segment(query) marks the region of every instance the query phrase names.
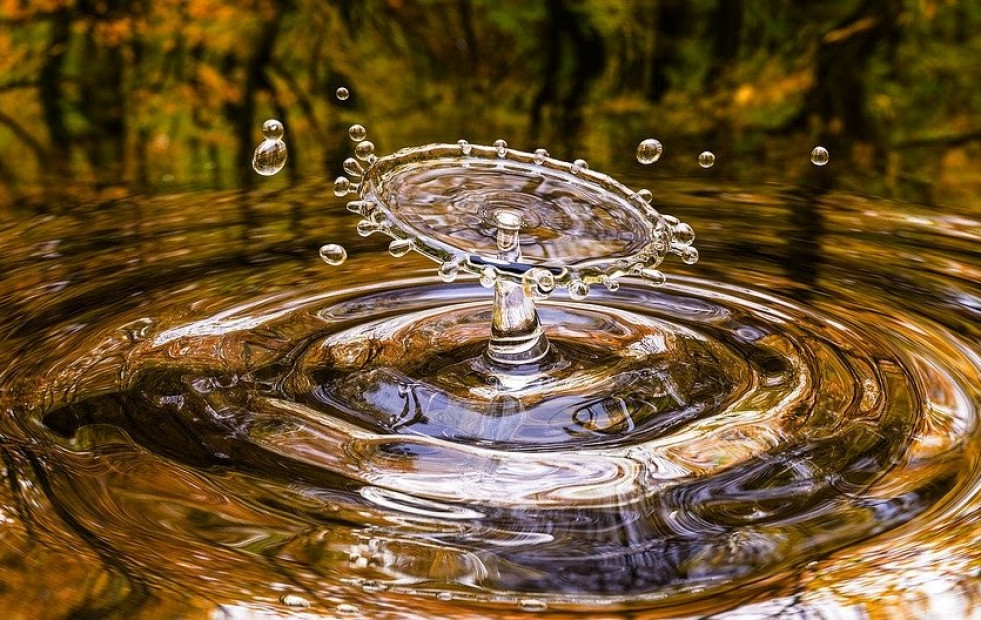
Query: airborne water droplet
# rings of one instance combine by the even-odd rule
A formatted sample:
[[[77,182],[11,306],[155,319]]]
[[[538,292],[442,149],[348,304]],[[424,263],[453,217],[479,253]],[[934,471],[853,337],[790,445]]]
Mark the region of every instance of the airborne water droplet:
[[[334,180],[334,192],[336,196],[341,197],[346,196],[350,192],[351,186],[350,180],[346,177],[340,176]]]
[[[350,91],[345,87],[338,87],[335,93],[338,100],[343,101],[347,100],[350,95]]]
[[[708,151],[704,151],[699,155],[698,160],[698,164],[703,168],[710,168],[715,164],[716,156],[712,152]]]
[[[697,262],[699,258],[699,253],[697,249],[693,247],[687,247],[682,251],[681,256],[682,260],[687,264],[693,264]]]
[[[357,158],[363,161],[368,161],[374,153],[374,144],[369,141],[365,140],[358,143],[355,147],[355,154]]]
[[[685,247],[689,246],[694,242],[695,234],[691,226],[686,223],[680,223],[672,229],[672,242],[680,246]]]
[[[645,165],[648,165],[658,161],[663,151],[663,147],[659,141],[653,138],[649,138],[642,141],[637,148],[636,155],[637,161]]]
[[[366,137],[367,133],[365,127],[360,124],[353,124],[349,129],[349,136],[351,140],[355,142],[359,142],[363,141]]]
[[[269,119],[263,123],[262,132],[265,138],[271,140],[281,140],[284,134],[284,129],[282,123],[275,119]]]
[[[823,166],[829,163],[830,157],[828,150],[822,146],[816,146],[811,152],[810,158],[812,163],[816,166]]]
[[[328,264],[334,266],[342,265],[347,258],[347,252],[343,247],[337,244],[326,244],[320,248],[320,255],[323,261]]]
[[[271,176],[281,171],[285,164],[288,156],[286,144],[282,140],[276,139],[265,139],[259,144],[254,153],[252,164],[254,170],[259,174],[265,176]]]

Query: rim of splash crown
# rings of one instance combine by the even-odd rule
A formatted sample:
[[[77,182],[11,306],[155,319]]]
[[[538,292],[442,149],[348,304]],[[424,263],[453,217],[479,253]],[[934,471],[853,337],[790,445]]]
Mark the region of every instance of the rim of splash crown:
[[[530,276],[537,285],[538,296],[547,297],[555,287],[567,288],[574,297],[584,298],[590,284],[602,283],[610,290],[617,290],[619,278],[630,275],[639,276],[653,285],[663,284],[666,278],[657,268],[669,253],[677,255],[688,265],[699,260],[691,227],[673,216],[662,214],[651,205],[652,195],[648,190],[634,191],[609,175],[589,169],[585,161],[568,162],[550,157],[543,148],[533,153],[498,145],[490,146],[474,144],[462,140],[455,144],[437,143],[404,148],[382,157],[375,156],[373,148],[358,150],[364,141],[357,142],[354,153],[367,166],[350,157],[343,167],[351,178],[339,177],[335,183],[335,193],[342,197],[354,192],[358,198],[347,203],[348,210],[362,216],[357,232],[364,237],[379,232],[392,238],[389,248],[391,255],[398,257],[413,251],[440,264],[438,274],[445,282],[453,281],[460,272],[478,276],[484,286],[491,287],[499,279],[526,284]],[[379,197],[379,190],[389,175],[407,165],[428,162],[458,163],[464,168],[478,166],[486,170],[501,169],[524,174],[543,171],[566,183],[575,183],[606,197],[643,226],[649,237],[638,251],[610,257],[590,256],[566,263],[528,261],[512,262],[502,261],[491,252],[469,251],[430,235],[398,217],[394,210]],[[582,241],[588,247],[588,238]]]

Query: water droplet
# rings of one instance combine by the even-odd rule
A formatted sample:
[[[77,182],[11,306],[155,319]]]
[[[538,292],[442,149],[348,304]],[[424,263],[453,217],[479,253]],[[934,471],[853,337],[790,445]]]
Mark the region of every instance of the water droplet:
[[[640,199],[646,203],[650,204],[653,198],[652,192],[646,189],[642,189],[637,191],[635,195]]]
[[[637,161],[645,165],[648,165],[658,161],[663,151],[663,147],[659,141],[653,138],[649,138],[642,141],[637,148],[636,155]]]
[[[280,600],[283,604],[289,607],[300,608],[306,608],[310,606],[310,603],[304,598],[295,594],[286,594],[281,597]]]
[[[549,156],[548,150],[541,148],[535,150],[533,158],[534,162],[539,165],[543,164]]]
[[[367,133],[365,127],[360,124],[355,124],[350,127],[348,132],[351,140],[355,142],[360,142],[365,140]]]
[[[546,269],[537,267],[529,270],[523,275],[523,281],[527,291],[534,297],[540,299],[547,298],[556,287],[556,281],[553,273]]]
[[[361,613],[359,609],[356,605],[344,603],[337,606],[336,610],[338,614],[349,615],[353,615]]]
[[[451,260],[441,263],[441,264],[437,271],[438,277],[445,282],[451,282],[455,280],[459,272],[459,263]]]
[[[272,176],[279,172],[284,166],[287,160],[287,149],[286,145],[282,140],[274,139],[265,139],[259,144],[254,153],[252,164],[254,170],[259,174],[265,176]]]
[[[264,122],[262,128],[262,133],[266,139],[275,140],[281,140],[284,134],[284,129],[282,123],[275,119],[269,119]]]
[[[663,285],[666,281],[665,275],[656,269],[646,268],[640,271],[640,276],[650,284],[654,286],[658,286]]]
[[[468,141],[462,139],[457,142],[460,148],[463,155],[468,155],[472,152],[472,147]]]
[[[687,247],[681,252],[681,257],[684,263],[689,264],[693,264],[697,262],[699,258],[699,253],[697,249],[693,247]]]
[[[568,289],[570,298],[577,301],[585,299],[588,295],[590,289],[589,285],[581,280],[574,280],[569,285]]]
[[[496,149],[497,155],[502,158],[506,156],[507,150],[508,145],[506,141],[502,139],[498,139],[492,144]]]
[[[342,166],[345,171],[349,174],[356,176],[362,176],[364,171],[363,166],[354,158],[349,157],[344,161]]]
[[[320,248],[320,256],[325,263],[335,266],[340,265],[347,259],[347,252],[343,247],[337,244],[326,244]]]
[[[450,592],[443,591],[436,594],[436,598],[442,601],[449,601],[453,599],[453,594]]]
[[[402,257],[409,253],[414,248],[414,243],[412,239],[395,239],[389,243],[389,253],[394,257]]]
[[[830,157],[828,150],[822,146],[816,146],[811,152],[810,158],[812,163],[816,166],[823,166],[829,163]]]
[[[356,229],[359,236],[366,237],[379,231],[382,227],[377,223],[367,219],[358,222]]]
[[[484,267],[479,278],[480,285],[486,288],[491,288],[494,286],[497,279],[497,275],[496,271],[493,267],[487,266],[489,267]]]
[[[355,154],[358,159],[364,161],[368,161],[370,157],[374,154],[374,144],[369,141],[365,140],[358,143],[355,147]]]
[[[347,203],[346,206],[347,210],[353,213],[365,216],[368,216],[373,210],[373,203],[366,201],[356,200]]]
[[[350,91],[345,87],[338,87],[335,93],[338,100],[343,101],[347,100],[350,95]]]
[[[345,196],[351,191],[351,184],[349,178],[342,176],[338,176],[334,182],[334,192],[336,196],[341,197]]]
[[[715,162],[716,158],[712,152],[708,151],[704,151],[699,155],[698,160],[698,164],[703,168],[709,168],[713,166]]]
[[[570,170],[571,174],[578,174],[582,170],[588,169],[588,165],[586,161],[582,159],[576,159],[572,164]]]
[[[604,276],[602,282],[607,289],[612,292],[616,292],[620,288],[620,284],[615,278],[608,276]]]
[[[536,599],[521,599],[518,604],[521,609],[525,611],[539,612],[547,610],[547,606],[546,602]]]
[[[680,223],[672,229],[672,243],[682,247],[690,246],[694,242],[695,234],[691,226],[686,223]]]

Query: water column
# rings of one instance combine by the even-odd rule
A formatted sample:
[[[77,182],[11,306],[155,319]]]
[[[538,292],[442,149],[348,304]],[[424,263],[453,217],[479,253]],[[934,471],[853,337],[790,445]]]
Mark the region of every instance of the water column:
[[[527,295],[524,284],[497,277],[494,286],[495,294],[491,325],[491,335],[486,354],[491,361],[504,365],[518,365],[538,362],[545,357],[549,349],[549,344],[543,330],[532,299]],[[494,222],[497,227],[498,260],[510,263],[522,263],[519,235],[522,222],[520,215],[510,210],[501,209],[494,213]]]

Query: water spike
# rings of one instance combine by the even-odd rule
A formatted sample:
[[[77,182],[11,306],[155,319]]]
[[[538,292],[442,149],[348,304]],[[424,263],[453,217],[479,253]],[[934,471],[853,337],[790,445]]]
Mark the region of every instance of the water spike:
[[[363,237],[366,237],[381,230],[381,225],[373,221],[365,219],[358,222],[356,230],[359,235]]]
[[[345,159],[342,166],[345,171],[349,174],[359,177],[363,176],[364,168],[354,157],[350,157]]]
[[[460,266],[460,262],[457,260],[448,260],[441,263],[437,270],[438,277],[445,282],[453,282],[459,274]]]
[[[407,238],[405,239],[395,239],[389,243],[389,253],[394,257],[402,257],[409,253],[414,248],[414,243],[412,239]]]

